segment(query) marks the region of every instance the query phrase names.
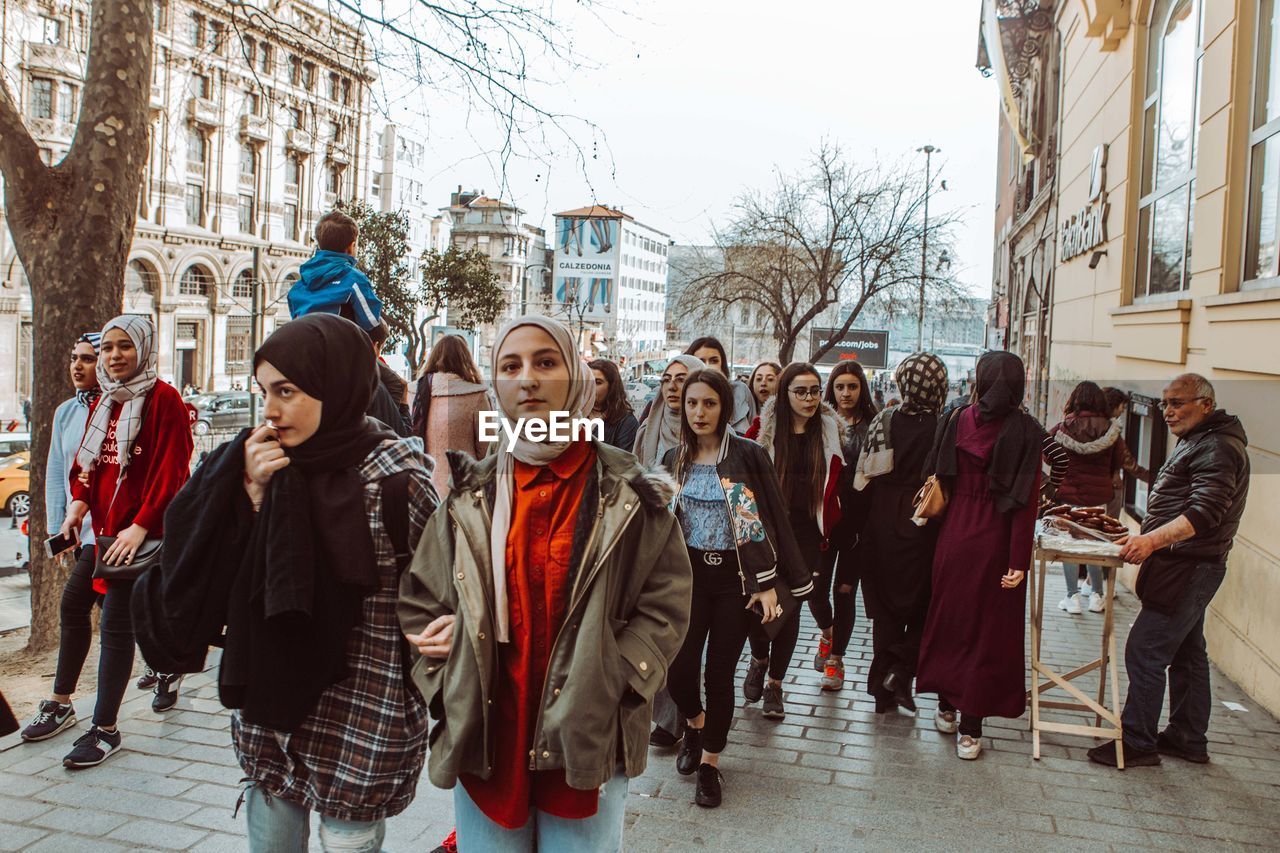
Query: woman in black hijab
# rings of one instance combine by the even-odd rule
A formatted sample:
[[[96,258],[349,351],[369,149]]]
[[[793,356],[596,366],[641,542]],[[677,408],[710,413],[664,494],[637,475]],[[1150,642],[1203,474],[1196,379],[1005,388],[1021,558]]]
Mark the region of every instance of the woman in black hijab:
[[[1039,423],[1021,408],[1025,387],[1025,371],[1020,358],[1008,352],[988,352],[978,361],[973,401],[942,422],[926,473],[937,472],[950,499],[941,523],[933,564],[932,593],[920,652],[917,687],[920,692],[936,692],[940,698],[934,726],[943,733],[957,733],[956,752],[960,759],[973,760],[979,757],[984,716],[1020,717],[1025,709],[1025,591],[1022,585],[1031,557],[1034,526],[1039,503],[1040,455],[1048,437]]]
[[[246,797],[250,849],[305,849],[310,810],[321,813],[321,839],[358,837],[378,849],[387,817],[401,812],[412,799],[426,746],[428,711],[406,681],[403,643],[396,612],[400,566],[406,564],[436,499],[419,438],[401,439],[364,414],[378,379],[373,353],[365,333],[337,315],[313,314],[281,326],[254,355],[255,375],[265,397],[264,422],[214,451],[170,507],[165,565],[139,581],[140,645],[154,649],[177,672],[198,671],[208,642],[226,629],[218,689],[224,705],[233,708],[232,733],[238,761],[252,785]]]

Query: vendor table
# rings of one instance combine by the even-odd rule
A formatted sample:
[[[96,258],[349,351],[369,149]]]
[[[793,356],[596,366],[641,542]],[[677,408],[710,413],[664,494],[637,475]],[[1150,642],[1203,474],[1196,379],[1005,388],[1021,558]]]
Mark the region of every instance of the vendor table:
[[[1041,732],[1051,732],[1111,739],[1116,741],[1118,768],[1123,770],[1121,712],[1115,651],[1113,606],[1117,572],[1105,572],[1105,604],[1100,657],[1069,672],[1058,673],[1041,658],[1041,645],[1044,611],[1045,581],[1048,564],[1052,562],[1092,565],[1113,569],[1124,565],[1119,557],[1074,552],[1042,547],[1038,539],[1029,576],[1030,617],[1032,640],[1031,663],[1032,685],[1028,692],[1031,706],[1031,729],[1033,733],[1033,758],[1041,758]],[[1045,721],[1041,716],[1042,709],[1092,712],[1096,720],[1093,726]],[[1099,669],[1099,683],[1096,701],[1074,685],[1072,680]],[[1042,699],[1041,694],[1056,688],[1064,690],[1077,701],[1061,701]],[[1110,708],[1105,704],[1109,679],[1110,683]]]

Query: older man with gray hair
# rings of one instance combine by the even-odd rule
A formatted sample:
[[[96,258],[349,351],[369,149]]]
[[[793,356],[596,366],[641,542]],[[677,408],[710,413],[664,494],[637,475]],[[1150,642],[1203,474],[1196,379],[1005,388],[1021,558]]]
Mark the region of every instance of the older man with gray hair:
[[[1164,389],[1160,406],[1178,442],[1154,481],[1139,534],[1122,539],[1124,560],[1141,566],[1135,590],[1144,605],[1129,634],[1124,657],[1130,685],[1122,717],[1124,766],[1158,766],[1162,753],[1197,763],[1209,762],[1206,736],[1211,708],[1209,664],[1203,632],[1205,611],[1224,578],[1227,558],[1245,506],[1250,476],[1246,434],[1238,418],[1217,407],[1215,389],[1205,377],[1188,373],[1174,378]],[[1090,749],[1089,758],[1099,764],[1117,765],[1116,742]],[[1158,733],[1168,671],[1171,712],[1167,729]]]

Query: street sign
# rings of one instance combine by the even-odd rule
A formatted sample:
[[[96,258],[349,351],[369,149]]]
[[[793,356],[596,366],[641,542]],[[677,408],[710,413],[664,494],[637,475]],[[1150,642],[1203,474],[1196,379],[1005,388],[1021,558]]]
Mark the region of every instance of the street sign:
[[[843,361],[856,360],[866,369],[887,369],[889,350],[889,332],[885,330],[866,330],[850,329],[841,336],[830,349],[813,363],[824,365],[834,365]],[[832,328],[812,328],[811,333],[811,342],[810,353],[815,352],[827,344],[840,330]]]

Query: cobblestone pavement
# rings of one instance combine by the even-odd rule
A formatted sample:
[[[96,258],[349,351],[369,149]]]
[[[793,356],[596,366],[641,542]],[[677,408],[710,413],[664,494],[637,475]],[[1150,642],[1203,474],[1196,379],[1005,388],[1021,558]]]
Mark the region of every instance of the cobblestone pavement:
[[[811,667],[814,628],[806,613],[805,632],[787,684],[787,718],[781,723],[766,722],[753,707],[739,713],[723,763],[726,803],[714,811],[692,805],[693,781],[675,774],[673,755],[653,750],[648,772],[632,783],[627,819],[627,847],[633,851],[702,850],[749,851],[1018,849],[1101,850],[1144,846],[1193,851],[1275,846],[1280,826],[1280,725],[1215,671],[1210,765],[1201,767],[1166,758],[1164,766],[1120,772],[1092,765],[1084,758],[1089,739],[1047,734],[1041,761],[1033,761],[1026,719],[989,722],[985,752],[977,763],[956,760],[952,742],[932,729],[933,700],[926,697],[916,718],[901,714],[878,719],[862,687],[870,655],[869,623],[860,619],[847,662],[853,683],[837,694],[822,694]],[[231,817],[240,777],[229,743],[229,717],[216,700],[214,671],[187,678],[178,709],[162,717],[151,713],[148,694],[132,691],[120,717],[125,749],[100,767],[73,774],[59,764],[74,739],[70,732],[42,745],[0,740],[0,850],[107,851],[127,849],[243,850],[243,818]],[[428,853],[452,827],[451,795],[423,781],[411,809],[388,822],[387,849]],[[1101,615],[1068,616],[1055,608],[1046,616],[1045,657],[1064,667],[1084,662],[1095,647]],[[1133,596],[1127,592],[1116,608],[1120,644],[1135,613]],[[1051,578],[1046,600],[1052,608],[1062,593],[1061,575]],[[92,697],[81,697],[76,706],[87,718]],[[1231,712],[1222,701],[1240,702],[1249,710]]]

